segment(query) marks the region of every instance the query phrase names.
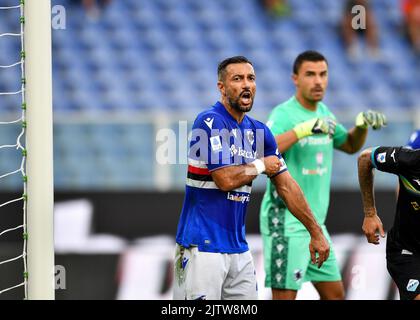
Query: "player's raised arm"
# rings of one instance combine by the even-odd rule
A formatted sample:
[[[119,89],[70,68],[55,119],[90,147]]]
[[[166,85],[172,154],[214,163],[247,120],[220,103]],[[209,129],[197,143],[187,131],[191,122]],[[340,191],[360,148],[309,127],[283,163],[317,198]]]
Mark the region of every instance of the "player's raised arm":
[[[302,122],[298,124],[292,129],[282,134],[276,135],[275,138],[280,152],[284,153],[297,142],[301,139],[316,134],[329,134],[332,136],[334,133],[336,124],[334,120],[330,118],[315,118]]]
[[[319,268],[328,258],[330,249],[328,242],[324,236],[321,228],[315,219],[300,187],[289,173],[290,172],[286,171],[275,176],[272,181],[276,187],[278,195],[283,199],[291,213],[302,223],[311,235],[311,241],[309,247],[311,254],[312,263],[317,263]],[[317,261],[316,257],[316,252],[319,256]]]
[[[359,183],[362,196],[364,215],[364,219],[362,229],[366,236],[368,243],[379,244],[380,239],[378,233],[383,237],[385,236],[383,225],[377,213],[375,205],[374,190],[373,184],[374,182],[374,167],[372,163],[372,149],[365,149],[360,155],[358,159],[358,169]]]
[[[349,154],[353,154],[359,151],[363,146],[366,140],[368,132],[368,128],[371,127],[375,130],[378,130],[387,125],[386,117],[383,113],[371,110],[365,112],[361,112],[356,116],[355,125],[353,128],[348,131],[347,138],[345,142],[337,148]]]

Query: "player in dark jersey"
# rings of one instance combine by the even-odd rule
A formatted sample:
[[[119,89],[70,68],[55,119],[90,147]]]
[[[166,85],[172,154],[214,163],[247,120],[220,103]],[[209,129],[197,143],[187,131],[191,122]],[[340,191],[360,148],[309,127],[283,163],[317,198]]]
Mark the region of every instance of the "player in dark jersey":
[[[199,114],[194,122],[188,156],[188,171],[184,203],[179,222],[176,239],[174,299],[257,299],[257,285],[254,266],[245,237],[245,217],[247,205],[250,200],[251,184],[258,175],[263,173],[270,177],[277,189],[278,195],[284,199],[291,212],[305,225],[312,237],[309,247],[313,263],[317,263],[319,268],[328,257],[329,246],[304,197],[300,188],[288,172],[285,163],[277,149],[276,141],[266,125],[245,115],[252,107],[256,90],[256,79],[252,63],[243,56],[227,58],[218,65],[218,86],[222,99],[211,108]]]
[[[395,174],[399,177],[399,192],[394,225],[388,233],[386,250],[387,264],[388,271],[398,287],[401,299],[408,300],[420,300],[420,172],[420,149],[412,150],[402,147],[381,147],[364,150],[359,157],[358,164],[359,179],[365,216],[362,229],[370,243],[379,244],[380,236],[384,237],[385,233],[380,219],[377,214],[374,197],[373,184],[374,180],[373,169]]]

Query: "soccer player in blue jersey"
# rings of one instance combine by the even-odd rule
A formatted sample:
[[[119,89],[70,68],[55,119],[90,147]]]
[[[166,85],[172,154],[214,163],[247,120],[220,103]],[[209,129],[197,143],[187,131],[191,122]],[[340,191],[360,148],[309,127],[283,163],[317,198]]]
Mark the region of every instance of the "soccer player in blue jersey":
[[[304,197],[300,188],[287,170],[287,166],[278,151],[276,141],[268,128],[262,123],[247,116],[246,112],[251,111],[256,91],[256,78],[252,64],[246,57],[237,56],[223,60],[218,67],[218,88],[222,97],[213,107],[199,114],[194,122],[188,156],[188,172],[185,199],[178,226],[176,241],[174,299],[257,299],[257,284],[254,265],[245,237],[245,215],[250,196],[252,181],[260,174],[266,174],[275,185],[278,195],[283,199],[290,210],[303,224],[308,230],[311,236],[309,247],[312,263],[317,263],[319,268],[329,255],[329,246]]]

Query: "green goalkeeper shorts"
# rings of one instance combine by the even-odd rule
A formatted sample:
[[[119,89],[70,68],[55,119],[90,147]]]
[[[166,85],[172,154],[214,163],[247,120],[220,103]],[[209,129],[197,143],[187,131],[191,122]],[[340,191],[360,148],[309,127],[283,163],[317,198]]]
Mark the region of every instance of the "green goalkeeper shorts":
[[[304,282],[310,281],[313,282],[326,282],[341,281],[340,271],[337,262],[330,237],[325,227],[323,227],[324,234],[330,244],[330,252],[329,257],[319,269],[316,265],[311,263],[311,258],[309,248],[310,236],[303,235],[287,237],[280,236],[274,237],[270,235],[263,235],[265,268],[266,275],[265,282],[266,287],[280,289],[299,290]]]

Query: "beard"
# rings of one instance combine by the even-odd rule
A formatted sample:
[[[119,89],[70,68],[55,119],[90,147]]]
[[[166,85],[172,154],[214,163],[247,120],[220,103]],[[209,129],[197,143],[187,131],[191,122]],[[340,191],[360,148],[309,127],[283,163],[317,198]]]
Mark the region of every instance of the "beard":
[[[249,106],[241,106],[240,102],[241,96],[236,97],[238,98],[234,98],[228,97],[228,101],[231,107],[236,110],[240,112],[250,112],[253,106],[253,98]]]
[[[324,97],[325,92],[323,89],[322,93],[317,93],[314,88],[313,90],[312,88],[307,96],[307,100],[315,103],[318,102],[322,101]]]
[[[305,99],[311,103],[317,103],[322,101],[323,99],[323,97],[319,98],[311,97],[307,97],[309,98]]]

